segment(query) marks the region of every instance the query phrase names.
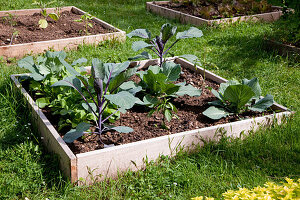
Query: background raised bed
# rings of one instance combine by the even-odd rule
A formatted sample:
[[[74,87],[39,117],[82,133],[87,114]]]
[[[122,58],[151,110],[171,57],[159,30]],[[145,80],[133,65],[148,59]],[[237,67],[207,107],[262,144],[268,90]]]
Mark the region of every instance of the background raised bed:
[[[278,20],[282,14],[282,11],[278,11],[267,13],[253,15],[237,17],[220,19],[210,20],[205,19],[201,18],[181,12],[161,6],[159,5],[163,5],[169,3],[169,1],[155,1],[151,2],[147,2],[146,5],[147,10],[149,11],[168,18],[172,19],[176,19],[180,21],[182,23],[188,24],[192,24],[197,26],[205,24],[211,25],[215,24],[228,23],[239,21],[248,21],[246,20],[255,21],[266,21],[270,22]],[[280,9],[280,7],[274,7],[272,8],[276,8]]]
[[[27,54],[31,54],[41,53],[48,49],[52,49],[57,51],[67,49],[75,49],[78,45],[87,44],[97,44],[100,42],[107,40],[111,40],[126,41],[126,33],[123,31],[114,27],[111,25],[97,18],[94,18],[93,21],[98,24],[103,26],[106,29],[112,33],[104,33],[92,35],[83,36],[68,38],[52,40],[33,42],[20,44],[16,44],[0,46],[0,56],[7,58],[14,57],[19,58]],[[40,9],[28,9],[26,10],[20,10],[0,11],[0,17],[4,17],[10,14],[17,16],[28,15],[32,15],[40,12]],[[85,14],[85,12],[73,6],[69,7],[63,7],[60,12],[69,11],[78,14],[79,16]],[[54,11],[55,8],[48,8],[47,13],[55,12]]]

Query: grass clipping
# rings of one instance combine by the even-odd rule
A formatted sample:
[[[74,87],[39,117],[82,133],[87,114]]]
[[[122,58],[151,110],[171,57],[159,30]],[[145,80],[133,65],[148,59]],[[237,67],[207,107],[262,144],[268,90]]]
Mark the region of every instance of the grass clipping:
[[[285,178],[286,182],[283,183],[279,185],[273,182],[268,182],[263,185],[266,187],[259,187],[261,186],[256,187],[251,190],[250,190],[246,188],[239,188],[239,190],[229,190],[226,192],[222,194],[224,200],[247,200],[262,199],[271,200],[275,199],[294,200],[300,199],[300,179],[296,182],[289,178]],[[198,196],[200,197],[195,197],[191,199],[193,200],[214,200],[214,198],[208,197]]]

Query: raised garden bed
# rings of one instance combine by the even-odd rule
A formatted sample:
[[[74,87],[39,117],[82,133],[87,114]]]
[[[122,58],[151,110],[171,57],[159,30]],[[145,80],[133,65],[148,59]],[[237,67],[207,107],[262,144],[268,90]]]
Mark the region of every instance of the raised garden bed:
[[[245,16],[241,16],[229,18],[215,19],[206,19],[195,16],[189,13],[183,9],[183,11],[177,8],[176,9],[170,8],[169,3],[171,2],[167,1],[154,1],[152,2],[147,2],[146,5],[147,10],[149,11],[168,18],[172,19],[176,19],[180,21],[182,23],[188,24],[192,24],[197,26],[205,24],[211,25],[216,24],[227,23],[239,21],[248,21],[246,20],[258,21],[260,20],[270,22],[278,20],[282,14],[281,7],[272,6],[272,11],[267,13],[257,14]]]
[[[75,49],[78,45],[87,44],[96,44],[105,40],[114,40],[125,41],[126,37],[126,33],[97,18],[90,19],[90,22],[93,27],[88,27],[88,34],[85,33],[85,26],[84,22],[79,22],[73,21],[80,19],[85,12],[73,6],[69,7],[65,7],[61,8],[60,13],[61,17],[56,22],[47,16],[48,27],[44,29],[39,27],[39,21],[42,17],[40,13],[41,9],[12,10],[8,11],[0,11],[0,56],[7,58],[12,57],[20,58],[27,54],[31,54],[41,53],[49,49],[59,50],[70,49]],[[46,9],[47,13],[55,12],[55,8]]]
[[[272,124],[274,119],[276,123],[281,123],[284,117],[291,114],[286,108],[277,104],[273,104],[272,109],[280,112],[273,114],[268,114],[265,116],[258,117],[222,124],[212,124],[212,126],[203,128],[193,128],[192,130],[175,132],[174,134],[170,134],[166,131],[165,135],[154,138],[130,143],[83,153],[73,153],[69,146],[66,144],[60,135],[31,97],[19,82],[18,77],[22,75],[12,75],[11,77],[16,86],[16,90],[21,90],[24,97],[28,102],[28,106],[32,109],[32,120],[44,139],[43,140],[48,150],[53,152],[59,155],[61,170],[73,183],[81,178],[85,178],[87,184],[92,182],[90,172],[92,172],[93,176],[102,175],[100,180],[106,177],[116,177],[119,172],[123,172],[130,169],[133,170],[141,169],[144,165],[143,159],[147,157],[150,160],[155,160],[161,155],[169,155],[174,156],[179,149],[192,150],[197,145],[203,145],[202,139],[219,139],[214,135],[221,129],[226,132],[227,136],[238,137],[242,133],[246,134],[249,131],[255,131],[259,126]],[[174,62],[180,64],[183,68],[191,70],[198,74],[204,74],[204,70],[199,67],[195,68],[195,65],[180,58],[176,58]],[[220,84],[228,81],[206,70],[204,75],[213,83]],[[134,66],[140,63],[140,67],[146,67],[158,61],[156,60],[149,60],[147,61],[134,62],[130,65]]]
[[[282,43],[272,40],[265,40],[265,44],[267,49],[270,50],[277,50],[279,54],[284,55],[292,55],[290,54],[300,55],[300,48],[295,46]]]

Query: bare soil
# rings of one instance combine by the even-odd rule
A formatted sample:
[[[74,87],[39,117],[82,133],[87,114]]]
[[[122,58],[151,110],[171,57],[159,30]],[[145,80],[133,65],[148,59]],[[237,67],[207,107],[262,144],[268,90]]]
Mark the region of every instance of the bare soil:
[[[279,11],[279,9],[272,8],[271,5],[267,5],[269,6],[263,11],[259,10],[258,8],[256,9],[251,9],[246,5],[241,4],[237,3],[237,5],[233,6],[228,4],[224,4],[212,3],[208,1],[203,1],[202,5],[196,6],[189,4],[173,3],[169,2],[168,4],[157,4],[160,6],[181,12],[191,15],[209,20],[220,19],[225,18],[238,17],[248,15],[260,14],[270,12]]]
[[[86,35],[85,29],[85,25],[83,22],[79,22],[73,21],[80,19],[81,15],[76,14],[68,11],[63,11],[58,21],[55,21],[49,17],[47,17],[48,27],[44,29],[39,27],[38,21],[44,17],[40,13],[36,13],[32,15],[24,16],[2,17],[0,19],[0,46],[10,45],[13,34],[17,32],[17,35],[13,37],[12,44],[18,44],[34,42],[50,40],[61,39],[81,36]],[[105,28],[101,25],[91,20],[88,21],[94,26],[92,27],[88,27],[88,32],[92,35],[104,33],[114,32]]]

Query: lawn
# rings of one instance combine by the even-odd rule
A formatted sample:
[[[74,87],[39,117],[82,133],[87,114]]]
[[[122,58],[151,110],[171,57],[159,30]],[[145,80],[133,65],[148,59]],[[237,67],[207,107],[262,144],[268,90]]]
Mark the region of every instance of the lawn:
[[[300,179],[300,115],[297,113],[282,126],[275,126],[252,134],[243,141],[236,139],[223,138],[219,144],[209,143],[191,155],[181,154],[174,159],[163,157],[154,163],[147,163],[147,169],[136,173],[128,172],[116,180],[109,180],[86,187],[76,187],[63,178],[59,169],[56,157],[46,152],[36,131],[32,128],[28,116],[28,111],[19,94],[13,93],[13,87],[9,75],[25,72],[16,66],[16,60],[12,59],[9,63],[0,59],[0,199],[43,199],[47,198],[52,199],[188,199],[192,197],[204,195],[220,198],[222,193],[229,189],[236,189],[240,187],[251,188],[269,181],[281,182],[286,177]],[[249,22],[227,26],[209,27],[201,26],[204,36],[199,39],[191,39],[179,42],[172,51],[173,55],[194,54],[202,58],[202,62],[207,65],[209,70],[227,79],[235,78],[237,79],[258,77],[264,94],[272,94],[278,103],[298,112],[300,111],[300,66],[299,57],[281,57],[274,51],[264,51],[263,39],[265,35],[271,31],[272,24],[266,23],[253,23]],[[187,30],[190,25],[182,25],[175,21],[156,16],[145,11],[145,0],[88,0],[84,1],[64,0],[64,5],[73,5],[129,33],[136,28],[147,28],[153,33],[158,33],[162,24],[167,22],[177,26],[179,31]],[[131,43],[136,40],[127,38],[126,43],[106,42],[97,46],[82,46],[76,51],[70,51],[67,58],[69,62],[81,57],[89,58],[99,58],[105,62],[119,62],[135,55],[131,48]],[[1,10],[32,8],[31,1],[24,1],[20,0],[10,1],[0,0]]]

